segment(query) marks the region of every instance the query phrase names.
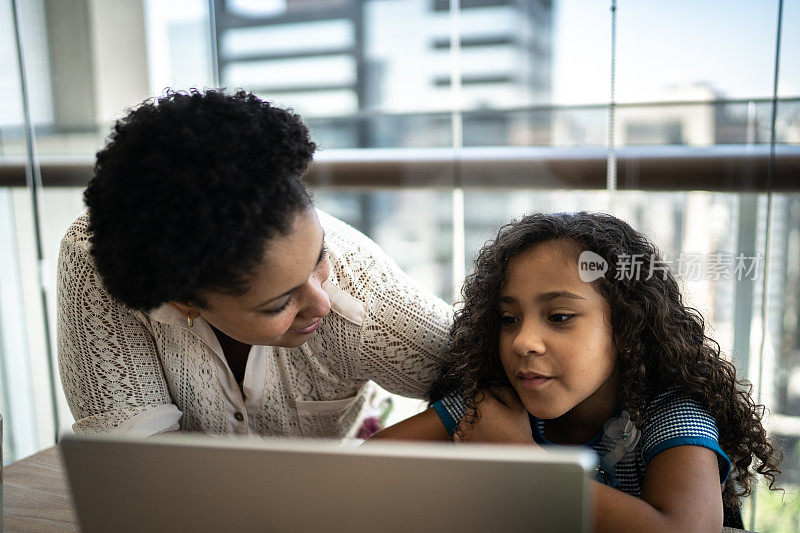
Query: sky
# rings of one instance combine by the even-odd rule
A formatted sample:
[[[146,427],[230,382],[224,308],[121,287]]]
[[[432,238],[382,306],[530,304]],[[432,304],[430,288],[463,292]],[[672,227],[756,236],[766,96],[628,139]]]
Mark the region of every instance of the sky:
[[[621,101],[652,100],[672,85],[686,86],[695,83],[705,83],[729,98],[765,97],[772,96],[779,0],[618,0],[617,5],[617,50],[616,85],[617,99]],[[610,90],[610,69],[611,27],[610,0],[554,0],[554,100],[560,103],[583,103],[607,101]],[[784,0],[779,92],[783,96],[800,96],[800,0]]]
[[[711,93],[721,97],[733,98],[770,97],[773,90],[778,0],[617,0],[617,17],[616,99],[621,102],[640,101],[708,99]],[[594,104],[607,102],[610,96],[611,0],[553,0],[553,86],[551,102],[557,104]],[[784,7],[779,96],[800,96],[800,0],[784,0]],[[205,16],[206,0],[148,0],[150,20],[197,20]],[[402,14],[428,9],[430,0],[372,0],[393,5],[391,12],[398,14],[397,27],[403,26]],[[166,72],[162,58],[150,56],[155,85],[165,84],[158,72]],[[243,6],[277,7],[281,0],[235,0]],[[150,40],[154,50],[164,50],[168,44],[152,30]],[[699,83],[707,89],[692,90]],[[412,50],[405,50],[405,54],[412,56]],[[418,70],[421,63],[412,61]]]

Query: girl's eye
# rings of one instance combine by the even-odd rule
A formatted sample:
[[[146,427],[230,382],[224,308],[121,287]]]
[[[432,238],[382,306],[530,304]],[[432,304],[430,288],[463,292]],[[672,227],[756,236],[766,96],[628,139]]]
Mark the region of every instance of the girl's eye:
[[[505,326],[509,326],[515,324],[520,321],[516,318],[510,315],[503,315],[501,318],[501,325]]]
[[[554,313],[547,318],[552,322],[559,324],[565,323],[571,320],[575,316],[574,314],[558,313]]]

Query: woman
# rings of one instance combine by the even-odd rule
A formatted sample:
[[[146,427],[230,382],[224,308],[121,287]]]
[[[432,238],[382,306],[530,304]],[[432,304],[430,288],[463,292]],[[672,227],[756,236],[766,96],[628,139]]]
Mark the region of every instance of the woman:
[[[83,196],[88,210],[73,223],[62,240],[58,279],[58,349],[61,380],[79,433],[132,431],[144,435],[176,430],[223,434],[250,434],[338,438],[353,435],[370,391],[370,379],[398,394],[423,398],[443,364],[451,308],[412,283],[373,242],[337,219],[315,211],[301,179],[316,149],[299,117],[241,91],[233,95],[211,90],[174,93],[144,103],[117,123],[105,148],[98,153],[94,176]]]

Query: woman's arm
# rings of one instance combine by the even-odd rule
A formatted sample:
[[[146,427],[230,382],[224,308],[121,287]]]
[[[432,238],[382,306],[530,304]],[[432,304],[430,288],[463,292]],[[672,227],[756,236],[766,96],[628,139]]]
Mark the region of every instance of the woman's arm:
[[[337,341],[339,348],[326,355],[337,358],[334,362],[347,379],[372,380],[388,391],[407,397],[426,398],[433,382],[440,373],[447,359],[446,345],[453,312],[451,307],[415,282],[373,241],[339,220],[320,212],[320,220],[326,232],[326,242],[336,285],[352,299],[362,311],[359,333]]]
[[[73,427],[76,433],[100,433],[129,430],[149,434],[179,429],[178,421],[182,414],[172,402],[151,334],[133,315],[130,311],[112,298],[106,290],[83,243],[79,229],[79,218],[62,241],[59,255],[57,296],[58,316],[57,326],[58,360],[63,389],[76,422]]]
[[[405,440],[428,441],[443,441],[450,440],[447,430],[436,412],[432,407],[420,413],[400,422],[384,429],[374,434],[369,440]]]

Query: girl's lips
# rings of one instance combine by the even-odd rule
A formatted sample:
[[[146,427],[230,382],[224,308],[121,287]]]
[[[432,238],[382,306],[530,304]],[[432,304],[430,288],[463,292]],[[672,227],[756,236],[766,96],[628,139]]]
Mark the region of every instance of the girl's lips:
[[[292,330],[292,332],[299,335],[303,335],[312,333],[320,326],[322,319],[320,319],[306,328]]]
[[[547,383],[554,378],[542,376],[532,376],[528,377],[522,376],[517,376],[523,388],[533,390],[537,389],[543,386]]]

